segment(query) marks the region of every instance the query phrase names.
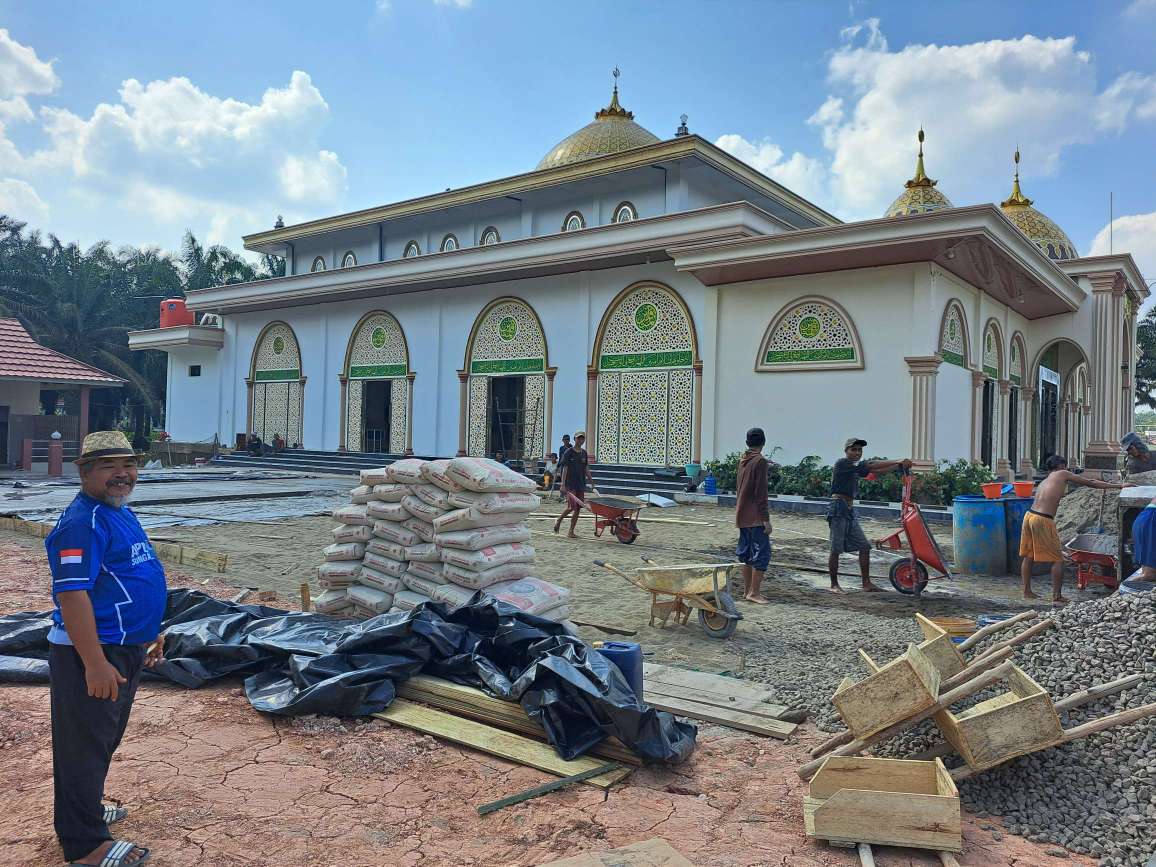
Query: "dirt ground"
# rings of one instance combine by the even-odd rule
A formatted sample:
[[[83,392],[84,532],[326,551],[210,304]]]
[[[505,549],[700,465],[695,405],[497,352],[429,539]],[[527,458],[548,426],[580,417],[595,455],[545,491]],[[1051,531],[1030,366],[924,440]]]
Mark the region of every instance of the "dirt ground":
[[[679,768],[641,769],[608,793],[588,785],[571,788],[479,818],[475,806],[545,782],[551,777],[376,721],[268,718],[250,709],[237,681],[192,692],[154,683],[142,685],[130,729],[111,769],[108,791],[132,810],[117,833],[154,848],[154,864],[223,867],[238,865],[532,865],[661,836],[697,865],[855,865],[857,856],[806,841],[802,829],[802,784],[794,771],[821,736],[809,725],[790,744],[704,725],[693,757]],[[836,597],[822,591],[823,576],[795,569],[774,569],[766,593],[777,605],[743,607],[746,618],[732,641],[711,641],[696,627],[648,628],[646,595],[592,564],[597,557],[629,570],[643,553],[665,563],[701,560],[734,544],[729,511],[685,507],[651,512],[653,518],[707,522],[702,524],[643,524],[643,536],[633,547],[592,538],[589,522],[579,523],[580,541],[552,536],[548,520],[533,523],[541,575],[574,591],[574,618],[632,630],[657,661],[740,674],[747,660],[765,652],[767,631],[790,632],[783,613],[801,605],[829,614],[830,630],[857,616],[910,618],[912,603],[893,592]],[[10,794],[0,818],[0,846],[5,864],[60,864],[51,826],[51,763],[47,691],[43,686],[0,687],[0,783]],[[294,605],[298,584],[311,576],[332,521],[306,518],[265,525],[161,530],[156,535],[231,554],[229,569],[220,576],[196,570],[169,570],[170,582],[227,597],[246,585],[283,593],[273,604]],[[0,612],[47,608],[48,573],[40,540],[0,531]],[[964,867],[1055,865],[1046,848],[1007,834],[996,818],[966,816]],[[933,583],[922,604],[924,612],[967,615],[1016,606],[1010,579]],[[774,515],[777,561],[820,564],[824,556],[821,518]],[[913,851],[876,848],[877,863],[891,867],[938,864],[938,860]],[[888,524],[866,526],[869,537],[884,535]],[[886,584],[886,563],[881,559],[873,568]],[[583,627],[584,638],[606,638],[605,633]],[[1094,862],[1072,855],[1068,863],[1089,865]]]

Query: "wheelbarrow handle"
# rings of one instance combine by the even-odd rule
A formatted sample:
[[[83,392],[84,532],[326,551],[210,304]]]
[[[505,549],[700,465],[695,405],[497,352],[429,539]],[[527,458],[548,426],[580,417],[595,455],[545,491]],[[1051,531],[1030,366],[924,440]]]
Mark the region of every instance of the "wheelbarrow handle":
[[[595,560],[594,564],[606,570],[623,578],[636,586],[642,586],[638,580],[612,565],[601,560]]]

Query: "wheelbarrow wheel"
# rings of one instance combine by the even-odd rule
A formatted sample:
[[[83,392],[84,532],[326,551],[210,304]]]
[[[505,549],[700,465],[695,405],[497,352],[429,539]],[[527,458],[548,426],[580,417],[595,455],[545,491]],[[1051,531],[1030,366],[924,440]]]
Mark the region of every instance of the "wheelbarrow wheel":
[[[720,639],[726,639],[732,636],[737,628],[738,619],[714,614],[700,608],[698,612],[699,623],[708,636]],[[738,609],[731,595],[719,590],[717,607],[727,614],[738,614]],[[715,604],[715,594],[711,592],[704,595],[710,603]]]
[[[630,519],[622,518],[615,522],[613,533],[620,543],[627,544],[633,544],[639,535],[639,531],[636,523]]]
[[[889,570],[889,579],[895,589],[904,595],[920,595],[928,583],[929,577],[926,567],[921,563],[917,561],[913,565],[911,559],[902,559],[894,562]]]

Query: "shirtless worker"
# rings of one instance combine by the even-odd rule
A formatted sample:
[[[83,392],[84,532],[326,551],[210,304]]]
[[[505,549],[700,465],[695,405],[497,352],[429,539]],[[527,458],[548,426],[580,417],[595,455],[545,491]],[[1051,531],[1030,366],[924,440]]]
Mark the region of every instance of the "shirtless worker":
[[[1060,501],[1067,492],[1067,483],[1104,490],[1118,490],[1135,486],[1130,483],[1105,482],[1068,472],[1066,458],[1053,454],[1044,462],[1049,475],[1036,487],[1032,508],[1024,515],[1019,553],[1022,558],[1021,569],[1024,599],[1040,598],[1031,589],[1033,562],[1051,563],[1052,599],[1053,604],[1065,604],[1069,601],[1061,595],[1064,564],[1061,541],[1055,523],[1055,515]]]

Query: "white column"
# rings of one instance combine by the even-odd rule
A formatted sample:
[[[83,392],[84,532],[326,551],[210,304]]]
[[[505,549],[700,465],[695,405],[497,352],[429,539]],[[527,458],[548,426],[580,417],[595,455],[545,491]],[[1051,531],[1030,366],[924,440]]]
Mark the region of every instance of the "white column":
[[[1019,390],[1022,404],[1019,428],[1020,446],[1019,473],[1030,479],[1035,471],[1032,455],[1032,428],[1036,421],[1033,417],[1033,404],[1037,389],[1030,387],[1024,387]]]
[[[997,410],[997,420],[994,437],[996,441],[993,445],[993,455],[995,459],[995,473],[999,478],[1011,481],[1014,475],[1010,462],[1008,452],[1008,445],[1010,433],[1010,380],[999,380],[995,403]]]
[[[467,444],[466,440],[469,411],[469,400],[468,387],[469,375],[466,370],[458,370],[460,387],[459,392],[459,413],[458,456],[465,456],[467,452]]]
[[[943,358],[938,355],[905,358],[912,380],[912,412],[911,427],[912,435],[911,456],[914,470],[929,470],[935,466],[935,427],[936,377]]]
[[[553,436],[553,417],[554,383],[557,367],[546,368],[545,402],[545,415],[543,429],[543,458],[552,450]]]
[[[405,444],[405,455],[410,456],[414,455],[413,448],[414,387],[415,373],[411,372],[407,374],[406,393],[406,421]]]
[[[1092,405],[1092,428],[1085,461],[1088,466],[1103,469],[1114,468],[1120,449],[1119,414],[1116,406],[1120,392],[1121,334],[1121,310],[1124,284],[1115,271],[1089,275],[1093,287],[1094,309],[1094,323],[1092,357],[1090,361],[1092,378],[1091,393],[1096,398]]]
[[[346,441],[347,437],[348,411],[348,378],[343,374],[339,374],[339,398],[340,402],[339,413],[340,422],[339,427],[339,440],[338,451],[343,452],[347,451],[347,446]]]
[[[987,377],[982,371],[971,370],[972,391],[971,396],[972,421],[971,454],[971,460],[978,461],[982,459],[983,396],[983,386]]]

